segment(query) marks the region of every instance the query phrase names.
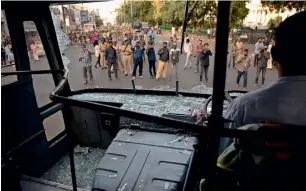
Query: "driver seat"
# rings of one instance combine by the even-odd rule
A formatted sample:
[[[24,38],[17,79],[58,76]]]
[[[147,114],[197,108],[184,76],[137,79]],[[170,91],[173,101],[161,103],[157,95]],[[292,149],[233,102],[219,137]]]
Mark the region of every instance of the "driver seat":
[[[267,141],[262,138],[256,136],[239,138],[220,155],[218,159],[217,166],[226,171],[226,173],[230,172],[234,175],[238,190],[246,190],[250,191],[265,190],[278,190],[276,191],[285,190],[305,190],[303,183],[304,174],[306,169],[304,164],[305,160],[306,142],[303,138],[305,134],[305,127],[297,127],[275,124],[252,124],[239,128],[245,130],[262,132],[264,134],[276,135],[278,138]],[[277,141],[282,137],[291,137],[291,135],[297,138],[287,141]],[[225,180],[218,180],[223,182]]]

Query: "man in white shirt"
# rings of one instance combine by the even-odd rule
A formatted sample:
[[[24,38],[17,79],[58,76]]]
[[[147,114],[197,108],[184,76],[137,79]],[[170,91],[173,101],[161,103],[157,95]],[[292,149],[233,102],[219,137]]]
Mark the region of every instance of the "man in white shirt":
[[[186,61],[184,67],[184,69],[189,68],[193,67],[192,66],[192,63],[190,59],[191,59],[192,55],[193,47],[191,43],[190,44],[190,39],[188,38],[187,37],[186,42],[184,48],[184,50],[186,54]]]
[[[208,29],[207,30],[208,39],[210,39],[211,31],[212,30]]]
[[[260,37],[259,37],[257,42],[255,44],[255,48],[254,55],[255,53],[254,62],[254,67],[255,67],[257,66],[258,58],[260,51],[263,49],[264,45],[262,42],[262,38]]]

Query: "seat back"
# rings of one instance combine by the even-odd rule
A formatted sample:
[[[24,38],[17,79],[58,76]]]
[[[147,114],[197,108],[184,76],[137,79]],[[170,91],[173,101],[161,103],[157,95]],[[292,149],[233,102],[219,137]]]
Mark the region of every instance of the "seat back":
[[[289,139],[285,141],[279,141],[276,139],[269,141],[258,137],[250,138],[241,138],[237,141],[235,146],[238,148],[239,162],[237,168],[237,173],[240,185],[243,190],[303,190],[302,178],[306,169],[303,163],[305,160],[306,140],[301,139],[302,135],[305,135],[303,131],[306,127],[297,127],[274,124],[257,124],[248,128],[254,130],[267,134],[274,134],[279,138],[288,136]],[[293,135],[297,136],[294,140],[289,138]]]

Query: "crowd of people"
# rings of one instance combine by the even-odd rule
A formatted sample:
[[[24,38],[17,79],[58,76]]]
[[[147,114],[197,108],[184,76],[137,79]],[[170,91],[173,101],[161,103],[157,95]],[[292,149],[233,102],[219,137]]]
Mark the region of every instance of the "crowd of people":
[[[178,65],[181,54],[177,44],[178,39],[175,33],[173,34],[168,41],[163,42],[161,47],[155,52],[156,43],[154,41],[156,35],[153,28],[149,29],[149,31],[145,31],[139,35],[133,30],[128,28],[125,30],[121,30],[124,32],[119,32],[123,38],[122,44],[119,44],[114,38],[112,33],[107,31],[93,32],[91,34],[90,41],[93,45],[95,51],[90,51],[86,46],[86,42],[79,41],[82,43],[82,50],[79,59],[83,63],[84,83],[88,84],[88,73],[89,75],[89,81],[93,83],[91,64],[92,60],[90,55],[94,54],[98,59],[94,65],[95,68],[107,69],[109,80],[112,80],[111,74],[114,73],[116,79],[119,79],[118,75],[118,71],[122,72],[126,76],[131,75],[133,80],[136,80],[137,72],[140,79],[143,79],[143,65],[147,60],[149,67],[149,73],[152,79],[158,80],[167,78],[167,72],[169,63],[175,74],[175,76],[178,81]],[[200,39],[196,48],[196,53],[194,56],[197,60],[196,66],[197,68],[195,72],[199,74],[200,81],[202,81],[203,75],[207,83],[208,79],[209,57],[213,55],[209,48],[209,44],[204,42]],[[192,67],[191,58],[193,54],[193,47],[187,34],[186,35],[186,40],[184,44],[184,53],[187,55],[184,70]],[[116,39],[120,39],[117,36]]]
[[[243,89],[246,90],[247,86],[248,74],[248,70],[251,66],[251,62],[252,58],[249,54],[249,50],[245,48],[242,41],[239,38],[237,41],[233,41],[228,52],[228,68],[232,68],[237,69],[238,73],[236,82],[239,89],[240,89],[240,80],[243,76]],[[257,88],[259,81],[259,77],[261,73],[261,86],[264,87],[265,82],[265,78],[267,69],[272,69],[273,65],[273,62],[270,51],[275,42],[272,38],[271,43],[268,39],[268,37],[263,37],[265,38],[260,37],[255,45],[255,50],[253,55],[254,57],[254,61],[253,65],[256,69],[255,85]]]
[[[12,44],[10,40],[3,34],[2,33],[1,44],[1,66],[11,65],[14,64],[14,57],[12,48]]]
[[[118,71],[122,72],[126,76],[131,75],[133,80],[136,80],[137,72],[140,79],[143,79],[143,65],[146,61],[146,56],[149,64],[149,71],[151,78],[158,80],[161,78],[166,79],[168,63],[171,62],[173,67],[176,67],[175,63],[178,63],[179,51],[175,42],[172,37],[169,43],[164,42],[162,47],[158,50],[157,54],[160,57],[157,70],[155,66],[157,62],[154,38],[155,40],[155,33],[153,28],[148,31],[145,31],[138,36],[134,30],[128,28],[122,30],[116,38],[119,39],[121,34],[123,38],[122,44],[120,44],[113,38],[113,34],[108,32],[105,34],[96,31],[92,33],[90,38],[95,51],[90,51],[86,46],[86,42],[82,42],[82,50],[79,59],[83,65],[84,84],[88,84],[88,73],[89,75],[89,80],[92,84],[93,82],[91,63],[92,62],[91,55],[93,54],[98,58],[95,64],[95,68],[108,69],[108,74],[109,80],[112,80],[111,74],[114,73],[117,80],[118,78]],[[175,35],[175,39],[177,39]]]

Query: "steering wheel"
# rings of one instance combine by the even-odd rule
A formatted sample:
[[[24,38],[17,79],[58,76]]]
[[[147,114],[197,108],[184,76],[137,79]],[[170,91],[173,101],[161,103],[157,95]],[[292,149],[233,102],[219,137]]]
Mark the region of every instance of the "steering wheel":
[[[247,93],[247,91],[237,90],[229,90],[224,92],[224,98],[223,111],[227,111],[226,110],[233,99],[237,98],[237,97],[246,93]],[[211,96],[205,101],[203,109],[203,114],[206,120],[211,114],[211,108],[212,96]],[[230,94],[234,94],[235,95],[230,95]]]

